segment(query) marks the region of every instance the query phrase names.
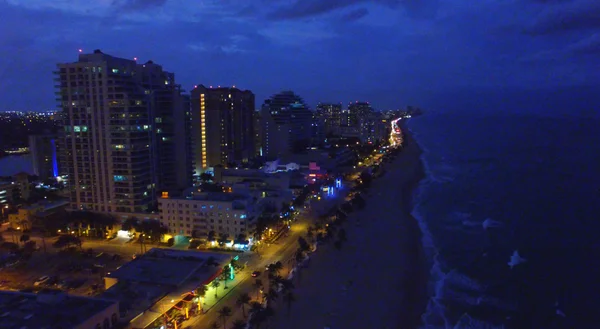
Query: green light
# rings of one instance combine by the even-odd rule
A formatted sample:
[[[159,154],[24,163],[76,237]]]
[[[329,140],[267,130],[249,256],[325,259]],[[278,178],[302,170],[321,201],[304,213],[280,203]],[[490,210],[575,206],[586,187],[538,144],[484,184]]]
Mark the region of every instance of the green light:
[[[234,278],[234,269],[232,265],[230,264],[229,263],[230,273],[230,279],[233,280]]]

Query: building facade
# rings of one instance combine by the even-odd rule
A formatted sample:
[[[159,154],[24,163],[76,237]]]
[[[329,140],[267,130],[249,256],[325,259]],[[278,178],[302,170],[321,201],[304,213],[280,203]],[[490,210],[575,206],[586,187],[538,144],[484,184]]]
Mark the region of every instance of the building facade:
[[[327,136],[335,136],[339,135],[339,130],[342,123],[342,105],[334,103],[318,103],[316,110],[317,117],[321,118],[321,121],[323,125],[324,133]]]
[[[243,90],[233,87],[223,87],[213,88],[200,85],[191,90],[191,106],[194,119],[193,127],[195,161],[196,174],[200,173],[219,164],[226,166],[230,163],[244,162],[253,157],[255,153],[254,118],[255,100],[254,94],[248,90]]]
[[[140,65],[134,60],[110,56],[97,50],[90,54],[80,54],[77,62],[60,64],[55,72],[64,128],[60,141],[60,163],[68,177],[67,183],[70,193],[71,209],[104,212],[128,213],[145,212],[156,207],[156,192],[164,189],[171,190],[188,187],[191,183],[192,158],[183,156],[191,153],[189,136],[185,136],[189,109],[180,87],[175,82],[174,74],[164,71],[161,66],[149,61]]]
[[[313,112],[308,109],[302,98],[290,91],[284,91],[273,96],[264,102],[261,111],[263,125],[263,154],[271,158],[276,158],[286,154],[293,153],[303,149],[310,144],[312,135]]]
[[[33,167],[33,174],[39,177],[39,180],[44,181],[58,176],[59,174],[57,151],[57,135],[53,134],[41,134],[39,135],[30,135],[28,139],[29,141],[29,146]]]
[[[255,202],[250,195],[231,193],[201,192],[192,190],[183,197],[170,198],[166,195],[158,201],[162,224],[166,226],[171,234],[193,237],[207,237],[212,230],[218,238],[221,234],[225,234],[234,239],[240,234],[250,235],[254,227],[258,212],[255,206]]]
[[[254,154],[256,156],[262,156],[263,151],[262,150],[263,141],[262,140],[263,135],[262,130],[262,125],[261,112],[259,111],[254,111],[253,115],[254,133],[254,143],[255,147]]]

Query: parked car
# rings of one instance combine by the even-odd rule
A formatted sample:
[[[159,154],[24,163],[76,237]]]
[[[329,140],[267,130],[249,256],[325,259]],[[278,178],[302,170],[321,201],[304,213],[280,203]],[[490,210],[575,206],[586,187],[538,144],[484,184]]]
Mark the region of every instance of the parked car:
[[[259,271],[255,271],[251,273],[252,277],[256,277],[260,276],[261,272]]]

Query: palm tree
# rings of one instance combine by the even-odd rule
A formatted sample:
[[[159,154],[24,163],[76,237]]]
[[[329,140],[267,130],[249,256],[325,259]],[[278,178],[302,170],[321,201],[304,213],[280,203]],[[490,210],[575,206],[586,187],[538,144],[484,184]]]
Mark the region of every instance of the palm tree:
[[[224,289],[228,289],[227,282],[227,281],[229,278],[229,266],[225,267],[227,268],[224,268],[219,277],[220,280],[224,282]]]
[[[218,298],[218,293],[217,295],[218,289],[218,288],[220,285],[219,281],[220,280],[216,279],[212,281],[211,285],[214,289],[215,287],[215,298]]]
[[[261,313],[263,318],[263,322],[265,319],[267,322],[267,326],[269,326],[269,318],[275,315],[275,313],[272,307],[266,306]]]
[[[295,300],[295,294],[290,290],[289,290],[284,293],[283,298],[286,302],[287,303],[287,307],[288,317],[290,316],[291,312],[291,306],[292,304]]]
[[[247,293],[242,293],[244,294],[240,294],[237,299],[236,304],[241,307],[243,312],[243,316],[246,317],[245,306],[250,304],[251,298]]]
[[[267,302],[276,301],[279,296],[278,292],[276,290],[272,289],[270,289],[267,293],[263,294],[263,301]],[[268,306],[268,303],[267,304]]]
[[[227,318],[231,316],[232,314],[232,310],[231,308],[227,306],[223,306],[218,312],[223,321],[223,325],[224,329],[226,329]]]
[[[210,329],[218,329],[220,328],[220,324],[216,321],[212,322],[210,325]]]
[[[283,269],[283,265],[279,260],[278,262],[271,264],[268,266],[269,276],[274,275],[279,275],[279,272]]]
[[[258,279],[256,279],[254,285],[254,286],[256,289],[256,300],[259,300],[259,293],[261,289],[263,286],[262,280]]]
[[[208,289],[206,285],[200,285],[196,290],[196,294],[198,297],[198,309],[201,311],[203,311],[203,306],[202,302],[205,296]]]
[[[247,323],[242,320],[240,320],[238,319],[232,323],[232,325],[231,329],[245,329],[247,325]]]
[[[251,324],[257,328],[259,328],[261,323],[265,320],[263,312],[264,308],[263,308],[261,303],[256,301],[254,301],[250,303],[250,308],[249,312],[251,316],[250,323]]]

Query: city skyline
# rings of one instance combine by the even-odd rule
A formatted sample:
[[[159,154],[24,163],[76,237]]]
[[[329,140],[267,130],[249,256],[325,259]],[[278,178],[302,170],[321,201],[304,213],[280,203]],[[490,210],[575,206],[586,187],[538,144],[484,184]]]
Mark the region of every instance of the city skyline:
[[[332,1],[324,5],[311,1],[282,1],[269,5],[263,2],[249,6],[240,1],[207,1],[192,5],[169,1],[121,1],[75,2],[10,0],[0,3],[0,7],[8,19],[0,23],[9,32],[2,37],[5,48],[0,64],[1,84],[0,95],[3,110],[53,109],[52,63],[75,61],[80,48],[86,53],[98,49],[119,57],[160,62],[175,75],[185,90],[190,91],[194,84],[235,86],[254,91],[257,106],[271,95],[284,90],[295,90],[313,108],[320,102],[370,101],[376,109],[385,110],[410,105],[440,107],[446,103],[446,94],[472,89],[493,105],[502,103],[499,93],[517,94],[525,89],[548,95],[553,90],[566,90],[570,95],[581,90],[580,86],[598,87],[598,77],[590,69],[598,62],[594,55],[598,41],[595,22],[584,19],[600,10],[598,3],[584,0],[542,2],[533,0],[519,3],[493,1],[466,5],[461,1],[425,1],[418,5],[396,1]],[[32,98],[14,90],[25,90],[37,85],[40,89]]]

